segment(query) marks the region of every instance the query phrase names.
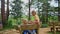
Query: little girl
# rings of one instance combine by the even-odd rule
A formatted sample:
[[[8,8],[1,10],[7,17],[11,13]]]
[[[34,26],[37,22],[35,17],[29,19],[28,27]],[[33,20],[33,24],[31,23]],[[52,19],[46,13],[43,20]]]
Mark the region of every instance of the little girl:
[[[24,26],[29,23],[28,22],[26,19],[22,19],[22,23]],[[25,30],[24,29],[23,34],[31,34],[30,31],[31,30]]]

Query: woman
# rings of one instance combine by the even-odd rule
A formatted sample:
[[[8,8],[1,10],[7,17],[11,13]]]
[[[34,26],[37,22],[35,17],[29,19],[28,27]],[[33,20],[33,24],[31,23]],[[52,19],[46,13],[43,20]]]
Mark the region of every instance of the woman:
[[[36,12],[33,10],[32,12],[32,16],[31,21],[34,21],[30,23],[37,24],[38,24],[38,27],[40,25],[39,21],[40,21],[38,16]],[[37,33],[36,29],[34,29],[33,31],[32,29],[33,34]]]

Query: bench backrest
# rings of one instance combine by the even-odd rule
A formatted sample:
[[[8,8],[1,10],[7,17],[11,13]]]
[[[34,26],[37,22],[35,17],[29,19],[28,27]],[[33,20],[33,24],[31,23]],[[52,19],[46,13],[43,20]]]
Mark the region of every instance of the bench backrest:
[[[54,25],[56,26],[60,26],[60,22],[56,22]],[[52,25],[53,27],[53,22],[49,22],[49,24],[51,27]]]

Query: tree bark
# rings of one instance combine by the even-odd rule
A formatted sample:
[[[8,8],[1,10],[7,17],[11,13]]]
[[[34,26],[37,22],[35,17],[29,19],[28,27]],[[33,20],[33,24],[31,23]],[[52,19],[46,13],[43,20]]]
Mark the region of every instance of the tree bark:
[[[9,0],[7,0],[7,8],[6,17],[8,21],[9,13]]]
[[[1,0],[1,12],[2,20],[3,28],[6,24],[6,19],[5,8],[5,0]]]
[[[58,8],[59,6],[58,11],[58,21],[60,21],[60,0],[57,2],[59,3]]]
[[[48,5],[48,1],[47,0],[46,7],[46,22],[48,22],[48,7],[49,9]]]
[[[60,9],[59,11],[60,7],[59,6],[58,11],[58,21],[60,21]]]
[[[30,20],[30,7],[31,3],[30,5],[30,0],[29,1],[29,16],[28,20]]]
[[[39,20],[40,22],[40,8],[42,7],[39,7],[39,0],[38,1],[38,6],[37,4],[38,8],[38,12]]]

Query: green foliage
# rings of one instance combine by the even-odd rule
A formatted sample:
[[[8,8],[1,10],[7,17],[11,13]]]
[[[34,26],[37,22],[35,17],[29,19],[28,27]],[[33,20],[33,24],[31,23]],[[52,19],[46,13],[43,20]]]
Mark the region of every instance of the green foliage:
[[[53,34],[53,32],[48,32],[48,34]],[[60,34],[60,31],[59,31],[57,32],[56,33],[56,34]]]
[[[48,21],[58,21],[58,16],[48,16]]]
[[[0,20],[1,18],[1,13],[0,15]]]
[[[17,25],[18,20],[17,22],[17,20],[13,18],[9,18],[8,23],[9,25],[14,26],[12,25]]]
[[[11,7],[12,7],[11,13],[14,17],[14,19],[21,18],[22,14],[21,10],[22,8],[21,4],[24,3],[20,1],[22,0],[14,0],[12,3]]]
[[[41,27],[44,28],[48,27],[49,26],[46,22],[46,24],[42,24]]]
[[[15,19],[16,23],[18,23],[19,25],[18,18],[19,18],[21,22],[22,14],[23,14],[21,10],[22,9],[22,5],[20,4],[24,3],[20,0],[14,0],[11,5],[12,8],[11,13],[12,14],[14,19]]]
[[[8,23],[9,26],[12,26],[12,20],[9,20]]]

